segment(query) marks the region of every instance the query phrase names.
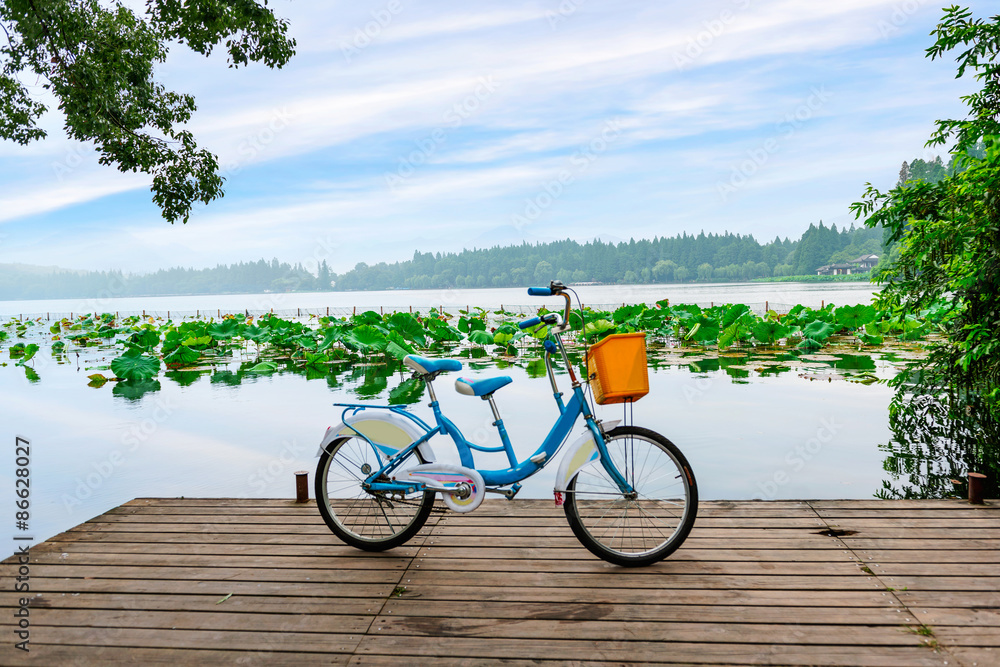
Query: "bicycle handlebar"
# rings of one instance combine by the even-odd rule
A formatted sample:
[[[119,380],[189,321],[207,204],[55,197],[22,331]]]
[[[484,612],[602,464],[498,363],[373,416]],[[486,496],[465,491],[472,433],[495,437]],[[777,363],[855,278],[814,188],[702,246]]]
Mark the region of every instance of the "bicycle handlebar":
[[[521,330],[526,329],[537,325],[541,323],[541,317],[537,316],[521,321],[518,325]]]
[[[528,287],[528,294],[531,296],[551,296],[553,293],[550,287]]]

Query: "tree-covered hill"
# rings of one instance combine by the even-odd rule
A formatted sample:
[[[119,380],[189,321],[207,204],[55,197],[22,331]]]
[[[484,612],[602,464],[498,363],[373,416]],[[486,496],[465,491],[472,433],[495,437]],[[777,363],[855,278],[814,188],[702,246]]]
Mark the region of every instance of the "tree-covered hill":
[[[816,269],[825,264],[850,260],[866,254],[881,254],[881,229],[853,228],[840,230],[821,221],[810,226],[799,241],[777,238],[762,245],[751,235],[705,233],[629,241],[615,244],[597,240],[582,244],[570,239],[549,243],[465,250],[460,253],[415,253],[412,260],[390,264],[384,262],[371,266],[363,262],[347,273],[334,277],[337,290],[374,290],[394,288],[424,289],[522,286],[557,279],[567,283],[591,282],[632,284],[699,281],[708,282],[742,281],[765,277],[815,274]]]

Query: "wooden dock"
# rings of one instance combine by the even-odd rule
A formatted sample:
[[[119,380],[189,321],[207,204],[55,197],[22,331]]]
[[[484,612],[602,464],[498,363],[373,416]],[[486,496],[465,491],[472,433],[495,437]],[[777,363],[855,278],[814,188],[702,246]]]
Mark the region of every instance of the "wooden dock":
[[[1000,502],[979,507],[960,501],[878,501],[702,502],[694,532],[674,556],[650,568],[622,569],[594,558],[575,540],[560,510],[549,501],[489,500],[472,515],[436,514],[409,545],[377,555],[343,546],[324,525],[314,505],[281,500],[137,499],[35,546],[30,551],[30,654],[16,649],[12,558],[0,565],[4,586],[0,665],[312,665],[627,664],[631,663],[861,665],[999,665],[1000,653]]]

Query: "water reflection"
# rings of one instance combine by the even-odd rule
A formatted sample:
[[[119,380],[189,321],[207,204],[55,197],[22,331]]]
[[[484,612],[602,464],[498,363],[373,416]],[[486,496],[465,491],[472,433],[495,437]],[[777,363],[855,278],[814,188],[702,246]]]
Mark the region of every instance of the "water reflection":
[[[997,479],[1000,472],[1000,424],[991,418],[978,398],[965,399],[952,395],[910,395],[899,407],[894,405],[888,418],[893,439],[879,448],[886,453],[884,467],[891,477],[876,494],[880,498],[923,498],[968,497],[967,475],[970,471],[986,474],[984,498],[1000,498]]]

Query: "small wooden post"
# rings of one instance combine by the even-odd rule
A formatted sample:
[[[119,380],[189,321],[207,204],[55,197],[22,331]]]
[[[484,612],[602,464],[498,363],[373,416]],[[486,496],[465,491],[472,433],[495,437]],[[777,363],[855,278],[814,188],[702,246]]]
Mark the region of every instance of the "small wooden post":
[[[765,312],[766,314],[769,310],[769,303],[766,299],[765,304]]]
[[[326,309],[326,316],[329,317],[329,306],[327,306]]]
[[[356,315],[356,306],[354,306],[352,311],[352,315]]]
[[[825,300],[821,300],[821,309],[825,307]]]
[[[969,500],[970,504],[976,504],[980,505],[984,504],[983,494],[986,475],[973,472],[968,473],[969,491]]]
[[[217,316],[220,320],[221,318],[221,309],[218,309],[217,312]]]
[[[143,308],[142,315],[144,320],[146,317],[146,312]],[[117,314],[116,312],[116,316],[117,318]]]
[[[295,471],[296,491],[296,503],[305,503],[309,501],[308,486],[308,475],[307,471]]]
[[[170,312],[168,309],[167,314],[168,317],[167,318],[169,321],[170,317]]]

